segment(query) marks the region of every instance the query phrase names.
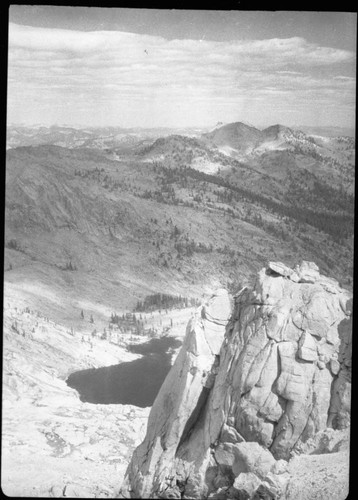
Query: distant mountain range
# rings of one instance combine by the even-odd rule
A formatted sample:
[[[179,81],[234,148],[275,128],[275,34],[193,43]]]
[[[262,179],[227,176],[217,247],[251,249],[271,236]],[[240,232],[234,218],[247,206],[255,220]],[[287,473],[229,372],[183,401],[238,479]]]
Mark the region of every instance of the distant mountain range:
[[[267,259],[282,261],[290,265],[302,259],[315,261],[323,272],[339,279],[349,287],[352,279],[352,270],[355,161],[355,140],[350,137],[317,137],[277,124],[261,130],[239,122],[218,126],[213,130],[194,130],[173,134],[172,130],[149,130],[91,129],[81,130],[64,127],[39,128],[9,127],[6,173],[5,278],[17,283],[41,283],[46,290],[55,289],[71,304],[80,297],[89,302],[103,301],[115,310],[133,307],[137,301],[152,293],[180,294],[196,298],[205,288],[212,289],[219,285],[235,288],[251,278]],[[51,306],[48,294],[41,298]]]
[[[293,126],[292,128],[301,130],[306,133],[311,135],[315,135],[331,137],[346,136],[350,137],[355,138],[356,134],[354,128],[345,127],[327,126],[308,126],[303,125],[299,126]]]
[[[280,125],[273,125],[262,131],[242,123],[233,123],[219,127],[212,131],[196,137],[173,135],[162,137],[148,144],[137,144],[125,151],[124,157],[119,147],[115,152],[122,158],[132,154],[143,161],[164,161],[166,165],[174,167],[189,166],[200,171],[211,174],[221,172],[225,177],[229,176],[234,183],[235,174],[230,176],[234,168],[241,168],[240,181],[249,176],[254,185],[253,189],[265,190],[269,196],[271,187],[267,183],[267,176],[283,180],[288,172],[300,183],[303,173],[305,178],[302,182],[313,182],[318,179],[335,187],[343,185],[344,189],[352,195],[354,188],[354,175],[355,139],[348,137],[329,138],[323,137],[313,137]]]
[[[174,135],[181,135],[193,137],[203,137],[219,146],[230,145],[241,150],[247,145],[254,146],[280,134],[299,135],[303,132],[307,135],[330,137],[355,137],[355,131],[347,128],[331,127],[288,127],[277,124],[264,129],[260,129],[246,123],[239,122],[226,124],[218,122],[214,128],[210,130],[203,128],[193,127],[176,129],[163,127],[150,129],[137,127],[127,128],[110,126],[106,127],[74,127],[59,125],[48,126],[38,125],[34,126],[16,125],[9,125],[7,131],[7,148],[31,145],[50,144],[71,148],[84,147],[103,148],[134,144],[142,140],[147,140]]]
[[[89,127],[81,128],[57,125],[48,127],[40,125],[35,126],[11,125],[7,128],[7,149],[22,146],[49,144],[70,148],[95,148],[101,149],[123,145],[132,144],[139,141],[147,139],[152,139],[176,133],[180,133],[191,136],[202,132],[202,129],[192,128],[179,129],[163,128],[155,128],[151,129],[141,128],[101,127]]]

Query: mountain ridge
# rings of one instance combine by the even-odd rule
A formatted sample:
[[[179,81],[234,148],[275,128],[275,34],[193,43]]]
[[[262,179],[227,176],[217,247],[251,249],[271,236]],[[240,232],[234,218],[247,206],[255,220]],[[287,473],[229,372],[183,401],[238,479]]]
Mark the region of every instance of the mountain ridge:
[[[224,154],[213,144],[196,137],[171,135],[128,146],[101,148],[69,148],[52,144],[24,146],[7,150],[5,250],[5,279],[24,280],[28,272],[34,280],[39,275],[46,285],[57,281],[72,301],[81,294],[99,296],[93,289],[95,281],[110,304],[122,303],[123,309],[132,306],[147,294],[163,291],[169,294],[184,293],[195,298],[202,288],[237,283],[241,276],[252,276],[255,268],[271,253],[279,260],[292,261],[296,252],[308,260],[315,260],[324,272],[332,271],[337,278],[349,282],[352,271],[352,228],[354,168],[349,166],[348,160],[353,144],[330,141],[323,151],[339,157],[339,162],[327,157],[313,156],[310,151],[288,149],[263,151],[257,156],[248,155],[242,160]],[[74,272],[62,271],[70,262],[78,269]],[[268,131],[282,133],[281,125],[273,125]],[[240,234],[240,246],[234,243]]]

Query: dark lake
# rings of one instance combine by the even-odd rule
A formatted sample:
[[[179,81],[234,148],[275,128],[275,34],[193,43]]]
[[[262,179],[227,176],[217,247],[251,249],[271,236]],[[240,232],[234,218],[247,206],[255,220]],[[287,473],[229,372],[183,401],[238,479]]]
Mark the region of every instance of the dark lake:
[[[143,357],[133,361],[107,367],[83,370],[72,373],[66,381],[67,385],[77,390],[80,396],[81,401],[98,404],[129,404],[141,407],[152,406],[156,396],[165,378],[171,367],[171,355],[169,350],[178,348],[183,342],[173,337],[164,337],[159,339],[152,339],[148,342],[137,345],[133,344],[128,346],[128,350],[134,353],[141,354]]]

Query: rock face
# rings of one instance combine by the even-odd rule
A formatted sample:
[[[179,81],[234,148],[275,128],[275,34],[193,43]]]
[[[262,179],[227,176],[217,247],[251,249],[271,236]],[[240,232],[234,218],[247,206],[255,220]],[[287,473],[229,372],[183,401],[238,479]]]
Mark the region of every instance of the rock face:
[[[293,270],[281,263],[270,262],[260,273],[252,289],[245,288],[236,295],[232,313],[228,294],[222,290],[197,312],[197,316],[189,323],[184,344],[154,403],[149,418],[146,438],[133,454],[121,492],[123,497],[148,498],[263,498],[279,498],[286,491],[289,478],[284,465],[292,456],[300,453],[308,440],[328,427],[341,431],[349,426],[350,408],[351,330],[351,299],[348,292],[342,289],[336,281],[320,275],[316,264],[304,262]]]

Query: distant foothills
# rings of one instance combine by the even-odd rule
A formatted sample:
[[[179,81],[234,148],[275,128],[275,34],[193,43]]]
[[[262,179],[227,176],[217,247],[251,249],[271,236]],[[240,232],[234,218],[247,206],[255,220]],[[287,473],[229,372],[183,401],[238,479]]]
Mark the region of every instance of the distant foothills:
[[[206,132],[227,124],[219,120],[215,126],[198,125],[194,126],[155,126],[151,127],[115,125],[100,125],[102,126],[88,124],[52,123],[54,124],[15,122],[7,124],[9,130],[18,128],[31,130],[40,129],[44,131],[47,129],[57,130],[55,129],[69,129],[95,131],[99,131],[111,133],[118,132],[126,132],[130,133],[143,132],[161,133],[165,134],[170,133],[184,133],[182,132],[197,134]],[[287,125],[287,127],[295,130],[299,130],[310,135],[318,135],[330,137],[341,136],[355,137],[355,127],[346,127],[329,125],[323,126],[302,125]],[[269,126],[256,126],[240,119],[241,123],[260,130],[263,130]]]

